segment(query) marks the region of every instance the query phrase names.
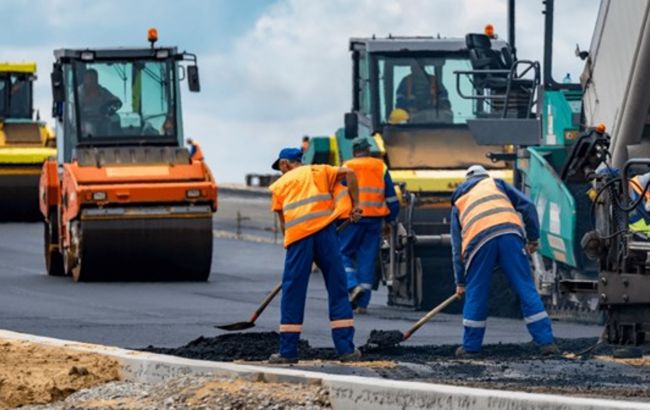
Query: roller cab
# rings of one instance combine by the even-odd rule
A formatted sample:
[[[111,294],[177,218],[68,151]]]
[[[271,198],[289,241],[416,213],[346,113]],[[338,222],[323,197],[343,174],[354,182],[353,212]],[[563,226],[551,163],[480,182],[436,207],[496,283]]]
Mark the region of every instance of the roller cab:
[[[198,144],[190,139],[184,144],[180,90],[180,80],[187,80],[191,92],[200,90],[195,55],[179,52],[174,47],[155,47],[153,42],[150,48],[85,49],[81,50],[65,49],[54,51],[56,60],[52,75],[54,102],[53,113],[61,132],[59,138],[62,147],[56,161],[45,162],[41,175],[41,211],[45,217],[45,258],[48,272],[53,275],[72,275],[75,281],[96,280],[208,280],[212,256],[212,216],[217,208],[217,187]]]
[[[54,132],[44,122],[34,119],[33,100],[33,83],[36,79],[36,63],[0,63],[0,221],[25,221],[41,219],[38,207],[38,196],[39,176],[43,162],[48,158],[56,155]]]
[[[353,157],[352,146],[356,138],[367,138],[375,155],[384,159],[401,199],[399,223],[384,243],[380,262],[381,272],[377,281],[387,284],[390,305],[422,309],[429,309],[445,300],[455,289],[451,263],[450,228],[451,194],[464,179],[467,166],[483,164],[494,177],[512,181],[512,163],[492,159],[512,157],[512,146],[495,141],[477,141],[472,134],[467,123],[479,115],[476,108],[482,104],[462,98],[461,93],[469,93],[472,87],[470,79],[457,77],[456,72],[470,70],[473,64],[465,40],[461,38],[399,37],[377,38],[351,38],[350,49],[352,56],[352,110],[344,115],[344,125],[331,137],[312,138],[305,158],[306,162],[340,164]],[[512,295],[506,295],[496,303],[517,305]],[[446,311],[460,311],[462,304],[454,303]],[[508,45],[501,40],[493,44],[495,50]]]

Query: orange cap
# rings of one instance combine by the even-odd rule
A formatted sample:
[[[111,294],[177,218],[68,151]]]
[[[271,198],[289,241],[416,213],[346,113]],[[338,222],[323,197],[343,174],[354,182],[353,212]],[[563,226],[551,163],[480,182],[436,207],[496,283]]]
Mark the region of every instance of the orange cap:
[[[605,124],[601,122],[602,123],[597,124],[595,128],[595,131],[600,134],[601,134],[605,133],[606,129],[606,128]]]
[[[158,39],[158,34],[157,29],[152,27],[148,29],[148,41],[151,42],[156,42]]]
[[[487,24],[484,28],[484,34],[491,38],[495,37],[494,36],[494,28],[492,24]]]

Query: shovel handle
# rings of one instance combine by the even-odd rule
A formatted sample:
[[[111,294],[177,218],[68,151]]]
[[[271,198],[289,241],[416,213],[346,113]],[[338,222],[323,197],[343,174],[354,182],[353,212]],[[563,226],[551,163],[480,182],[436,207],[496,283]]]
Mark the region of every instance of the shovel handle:
[[[411,335],[421,327],[432,318],[439,313],[455,300],[460,299],[460,296],[455,293],[454,294],[428,312],[406,332],[404,334],[404,340],[408,339]]]
[[[256,320],[280,291],[282,287],[282,282],[276,284],[272,291],[268,294],[254,313],[251,317],[250,322],[255,322]]]
[[[336,228],[336,232],[337,234],[339,233],[348,227],[351,223],[351,219],[347,219]]]

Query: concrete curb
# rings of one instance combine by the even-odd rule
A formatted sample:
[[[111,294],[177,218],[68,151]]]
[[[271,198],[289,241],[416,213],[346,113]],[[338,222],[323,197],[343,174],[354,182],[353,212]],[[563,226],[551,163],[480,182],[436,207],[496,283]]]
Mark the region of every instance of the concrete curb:
[[[650,409],[650,403],[574,397],[483,389],[417,382],[397,381],[366,377],[333,375],[309,371],[187,359],[164,355],[134,351],[114,347],[76,342],[9,331],[0,330],[0,339],[16,341],[26,341],[43,345],[68,348],[81,352],[101,354],[114,358],[122,364],[122,379],[150,383],[185,375],[209,375],[272,382],[318,384],[329,388],[333,409],[443,409],[512,410],[517,409],[540,410],[559,410]]]

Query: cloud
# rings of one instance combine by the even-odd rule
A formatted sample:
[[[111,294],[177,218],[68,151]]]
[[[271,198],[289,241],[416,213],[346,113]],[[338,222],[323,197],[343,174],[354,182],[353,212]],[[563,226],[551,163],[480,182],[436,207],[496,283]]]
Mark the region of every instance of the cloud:
[[[251,29],[235,41],[229,53],[202,59],[202,71],[208,92],[217,99],[188,110],[187,130],[207,136],[202,139],[206,153],[218,179],[230,181],[242,181],[245,172],[270,172],[268,165],[282,146],[299,144],[301,135],[329,135],[341,126],[344,112],[349,110],[351,102],[350,60],[347,43],[350,37],[401,35],[418,35],[462,37],[469,31],[480,32],[486,23],[493,23],[501,37],[506,37],[506,2],[477,0],[403,0],[332,0],[325,2],[301,0],[283,0],[270,7],[257,20]],[[520,58],[542,59],[543,21],[541,2],[519,2],[517,38]],[[568,26],[555,24],[561,33],[556,36],[556,49],[563,53],[555,59],[560,73],[571,72],[576,80],[583,64],[573,57],[574,38],[589,39],[592,27],[587,23],[580,28],[571,23],[571,30],[562,30]],[[562,9],[564,16],[558,19],[565,22],[580,14],[584,22],[595,19],[597,4],[583,0]]]
[[[0,51],[0,60],[36,60],[39,65],[39,79],[36,89],[36,102],[43,118],[48,118],[51,104],[49,77],[53,49],[63,47],[143,45],[146,27],[158,26],[162,42],[198,53],[203,91],[199,94],[188,93],[183,83],[183,94],[185,134],[200,141],[217,179],[222,182],[243,181],[245,172],[270,172],[268,165],[282,146],[299,144],[302,135],[329,135],[342,125],[344,113],[351,108],[350,59],[347,43],[350,37],[398,35],[422,35],[450,37],[463,37],[467,32],[480,31],[486,23],[493,23],[499,35],[506,36],[506,0],[339,0],[317,1],[305,0],[277,0],[273,2],[242,0],[237,2],[203,0],[191,2],[191,8],[182,2],[145,0],[135,3],[130,1],[94,2],[82,0],[24,0],[0,3],[6,45]],[[556,62],[558,76],[570,71],[576,80],[583,64],[572,56],[576,41],[587,49],[598,4],[590,0],[556,1],[557,14]],[[517,39],[520,58],[541,59],[543,27],[541,1],[517,2],[518,29]]]

